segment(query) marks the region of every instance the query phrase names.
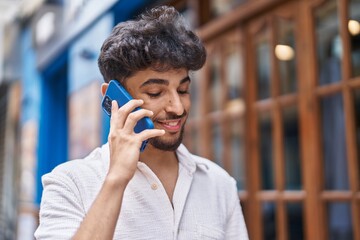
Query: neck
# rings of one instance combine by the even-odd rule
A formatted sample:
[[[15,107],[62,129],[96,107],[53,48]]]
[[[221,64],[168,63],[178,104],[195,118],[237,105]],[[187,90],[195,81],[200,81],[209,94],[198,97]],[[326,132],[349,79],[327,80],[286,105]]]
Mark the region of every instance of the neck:
[[[162,184],[164,188],[171,203],[172,203],[173,195],[176,184],[178,178],[179,166],[178,160],[175,151],[164,151],[160,150],[148,145],[144,152],[140,156],[140,161],[144,162],[153,172],[158,178]]]
[[[178,160],[175,151],[166,151],[160,150],[155,148],[149,144],[148,145],[145,150],[141,153],[140,157],[140,161],[145,163],[148,167],[154,171],[156,170],[163,169],[167,169],[177,167],[178,163]]]

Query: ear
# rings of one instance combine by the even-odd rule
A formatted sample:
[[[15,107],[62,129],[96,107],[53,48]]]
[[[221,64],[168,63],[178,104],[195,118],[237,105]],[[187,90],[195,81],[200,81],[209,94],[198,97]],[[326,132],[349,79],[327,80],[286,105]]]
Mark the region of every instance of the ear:
[[[104,96],[108,87],[109,84],[107,83],[102,83],[101,88],[101,92],[102,96]]]

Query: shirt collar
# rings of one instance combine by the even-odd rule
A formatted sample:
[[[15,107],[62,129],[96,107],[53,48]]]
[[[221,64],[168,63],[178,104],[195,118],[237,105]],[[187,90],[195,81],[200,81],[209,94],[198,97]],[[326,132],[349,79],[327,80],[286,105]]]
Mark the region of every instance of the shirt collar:
[[[193,174],[196,170],[196,163],[192,155],[183,144],[181,144],[176,151],[177,156],[180,164],[190,173]]]
[[[190,172],[193,173],[195,172],[197,168],[201,170],[207,171],[209,168],[208,163],[207,165],[206,161],[202,161],[198,160],[198,157],[190,153],[186,147],[182,144],[181,144],[177,150],[176,152],[180,163]]]
[[[196,171],[197,167],[200,169],[205,170],[205,171],[209,169],[209,166],[203,161],[197,161],[196,157],[188,151],[188,149],[182,144],[181,144],[176,151],[177,156],[179,161],[186,169],[189,173],[193,173]],[[102,159],[106,161],[106,166],[109,167],[109,160],[110,156],[109,151],[109,144],[107,143],[101,147],[102,155]]]

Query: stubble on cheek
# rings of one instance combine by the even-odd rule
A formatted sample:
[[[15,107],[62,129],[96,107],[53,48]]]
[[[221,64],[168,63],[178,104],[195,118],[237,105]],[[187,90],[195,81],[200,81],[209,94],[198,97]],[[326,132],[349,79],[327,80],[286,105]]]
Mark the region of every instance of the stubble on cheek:
[[[162,137],[157,137],[150,139],[149,140],[149,144],[158,149],[165,151],[175,151],[180,145],[182,143],[185,125],[183,125],[180,131],[180,135],[177,138],[169,140],[165,139]]]

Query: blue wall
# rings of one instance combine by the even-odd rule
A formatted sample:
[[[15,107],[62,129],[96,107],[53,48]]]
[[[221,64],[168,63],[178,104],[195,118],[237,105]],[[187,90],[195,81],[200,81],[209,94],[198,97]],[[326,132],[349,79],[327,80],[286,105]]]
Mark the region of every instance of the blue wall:
[[[31,28],[25,28],[21,35],[21,50],[22,60],[21,67],[22,83],[22,108],[21,123],[31,120],[39,121],[39,105],[41,100],[40,87],[40,83],[41,77],[36,68],[36,53],[32,47],[32,32]]]
[[[68,121],[67,90],[68,92],[67,75],[67,61],[68,55],[65,51],[61,56],[42,73],[41,90],[42,100],[41,102],[39,136],[37,180],[37,186],[36,203],[40,203],[41,199],[42,191],[41,176],[47,173],[60,163],[67,161],[67,149],[68,129],[67,125]]]
[[[29,115],[39,112],[39,116],[34,116],[39,119],[39,134],[37,174],[37,191],[35,203],[39,204],[41,200],[42,190],[41,177],[52,170],[55,166],[68,160],[68,95],[81,88],[91,81],[98,79],[102,82],[102,77],[99,72],[97,65],[97,60],[101,44],[108,35],[115,24],[129,19],[135,17],[150,2],[145,0],[133,0],[131,1],[118,1],[109,12],[104,12],[104,14],[92,24],[82,31],[80,36],[77,36],[67,44],[66,50],[61,53],[50,64],[49,62],[41,73],[37,72],[35,67],[36,59],[34,51],[24,52],[25,64],[24,76],[28,76],[32,81],[36,80],[38,84],[37,93],[41,98],[37,111],[33,111],[32,108],[27,108],[28,114]],[[109,129],[109,119],[104,113],[101,117],[103,122],[102,127],[101,142],[106,142]],[[24,46],[31,42],[31,33],[25,33],[23,44]]]

